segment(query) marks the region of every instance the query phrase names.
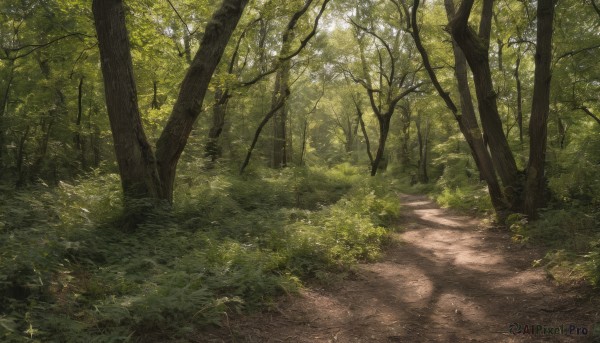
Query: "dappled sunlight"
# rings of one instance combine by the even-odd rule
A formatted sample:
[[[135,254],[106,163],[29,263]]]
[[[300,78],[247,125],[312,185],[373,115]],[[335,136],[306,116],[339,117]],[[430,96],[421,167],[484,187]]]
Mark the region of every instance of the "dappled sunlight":
[[[416,266],[407,265],[406,268],[398,268],[397,263],[377,263],[373,265],[365,265],[364,269],[374,273],[380,278],[385,282],[391,285],[402,285],[402,291],[391,295],[392,298],[400,302],[404,306],[408,305],[412,308],[421,308],[425,306],[433,294],[434,288],[434,282],[429,278],[428,274]],[[395,286],[392,288],[397,288],[400,286]]]
[[[447,226],[453,228],[459,228],[467,226],[468,227],[476,223],[464,217],[453,217],[446,214],[440,209],[418,209],[414,210],[414,214],[420,218],[420,220],[427,222],[432,222],[438,225]]]
[[[430,229],[422,229],[405,233],[402,237],[408,243],[429,251],[437,258],[453,261],[453,264],[462,266],[468,269],[481,270],[489,270],[489,265],[497,265],[503,263],[504,259],[493,252],[489,252],[486,248],[483,234],[465,232],[459,233],[455,231],[440,229],[436,230]]]
[[[528,263],[532,256],[523,251],[511,250],[509,238],[502,233],[475,229],[477,226],[473,218],[452,217],[445,221],[445,210],[435,209],[435,205],[422,197],[412,196],[403,199],[407,205],[416,204],[417,209],[406,211],[401,225],[412,224],[408,230],[394,236],[394,242],[381,262],[359,265],[351,278],[331,290],[305,291],[300,299],[281,311],[286,314],[304,313],[303,320],[295,319],[293,326],[287,321],[276,322],[282,329],[270,330],[255,337],[260,341],[271,342],[285,341],[287,337],[294,337],[297,342],[448,342],[477,341],[486,342],[520,342],[525,337],[509,335],[508,324],[514,321],[560,323],[573,320],[569,313],[550,313],[568,302],[578,303],[571,293],[556,297],[548,297],[557,289],[546,279],[541,269],[532,269]]]
[[[478,301],[474,301],[468,294],[453,292],[449,292],[440,295],[435,302],[432,317],[437,319],[443,322],[446,319],[453,318],[453,320],[467,321],[473,323],[484,322],[488,320],[489,314],[484,310],[482,305]]]
[[[431,202],[429,201],[414,201],[416,202],[412,202],[404,204],[403,205],[403,206],[412,207],[421,207],[430,206],[431,204]],[[415,211],[416,213],[416,210]]]

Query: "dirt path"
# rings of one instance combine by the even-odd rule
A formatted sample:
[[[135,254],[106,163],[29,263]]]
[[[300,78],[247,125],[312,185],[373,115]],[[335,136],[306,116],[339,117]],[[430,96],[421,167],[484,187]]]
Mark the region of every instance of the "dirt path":
[[[577,290],[557,286],[547,278],[543,268],[531,268],[531,261],[540,257],[540,253],[512,244],[508,233],[480,227],[478,221],[470,217],[458,216],[438,207],[424,196],[402,196],[404,215],[400,225],[406,229],[394,237],[394,242],[380,263],[359,265],[355,278],[338,283],[339,289],[308,289],[279,303],[276,311],[254,315],[233,321],[224,334],[209,335],[201,340],[208,342],[426,342],[600,342],[600,337],[593,339],[594,323],[600,331],[600,301],[591,299],[589,295],[579,297]],[[511,323],[522,324],[521,331],[529,330],[526,324],[533,325],[538,334],[511,334],[508,329]],[[560,325],[572,335],[555,335],[548,331]],[[546,336],[543,328],[536,325],[546,326]]]

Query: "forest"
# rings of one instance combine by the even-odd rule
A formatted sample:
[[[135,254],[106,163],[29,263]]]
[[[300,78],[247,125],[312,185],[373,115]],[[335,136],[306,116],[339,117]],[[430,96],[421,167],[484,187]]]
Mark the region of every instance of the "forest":
[[[600,2],[594,0],[265,0],[1,0],[0,5],[0,342],[368,342],[503,341],[527,329],[518,323],[567,327],[566,334],[600,338],[600,123]],[[482,325],[476,331],[458,322]],[[423,300],[397,300],[409,294]]]

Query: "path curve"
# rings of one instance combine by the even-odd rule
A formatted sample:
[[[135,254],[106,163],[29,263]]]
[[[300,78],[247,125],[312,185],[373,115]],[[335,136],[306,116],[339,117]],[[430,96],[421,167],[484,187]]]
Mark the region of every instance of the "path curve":
[[[575,290],[555,285],[541,268],[532,268],[532,261],[541,258],[540,252],[513,244],[507,232],[483,227],[479,221],[471,217],[459,216],[439,207],[424,196],[403,195],[401,226],[406,229],[394,236],[394,242],[380,262],[359,265],[353,278],[336,283],[339,288],[329,289],[306,289],[298,296],[290,296],[279,303],[274,311],[254,315],[233,321],[222,334],[210,335],[199,341],[214,342],[292,342],[305,343],[328,342],[560,342],[600,342],[600,338],[593,339],[594,322],[600,331],[600,302],[578,294]],[[521,324],[521,331],[529,330],[531,323],[540,334],[511,334],[509,328],[511,323]],[[549,332],[561,324],[566,331],[573,329],[572,335],[557,335]],[[540,326],[546,326],[546,335]],[[582,335],[584,327],[589,334]]]

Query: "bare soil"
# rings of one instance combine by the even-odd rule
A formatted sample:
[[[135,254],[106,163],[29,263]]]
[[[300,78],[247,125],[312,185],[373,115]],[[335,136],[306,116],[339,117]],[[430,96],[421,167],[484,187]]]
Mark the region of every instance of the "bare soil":
[[[457,215],[439,207],[424,196],[402,195],[403,213],[399,226],[404,229],[397,233],[380,262],[359,265],[351,277],[323,288],[316,286],[306,288],[298,295],[291,295],[280,300],[273,310],[227,320],[222,328],[198,338],[198,342],[296,342],[300,343],[329,342],[600,342],[600,294],[582,285],[557,285],[541,267],[533,267],[531,262],[542,257],[542,251],[512,243],[508,231],[483,226],[480,221],[472,217]],[[516,333],[518,327],[514,323],[521,325],[521,333]],[[516,334],[510,332],[511,323]],[[556,334],[562,328],[563,334]]]

